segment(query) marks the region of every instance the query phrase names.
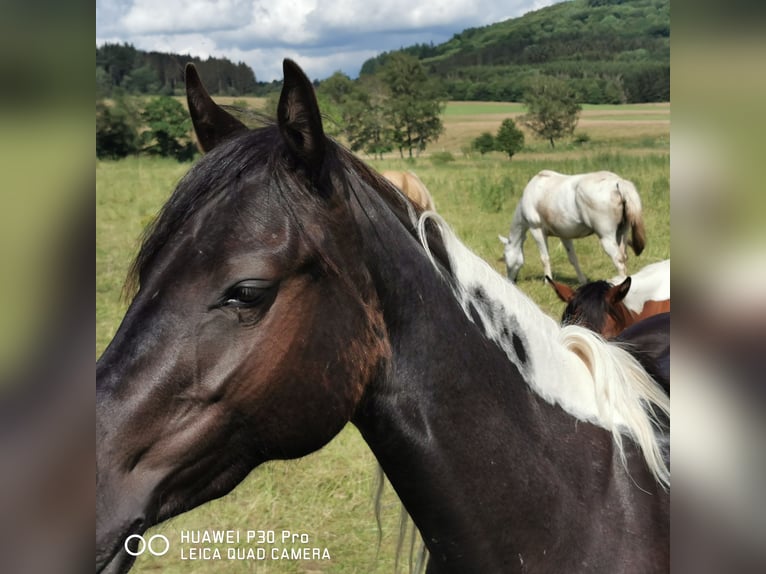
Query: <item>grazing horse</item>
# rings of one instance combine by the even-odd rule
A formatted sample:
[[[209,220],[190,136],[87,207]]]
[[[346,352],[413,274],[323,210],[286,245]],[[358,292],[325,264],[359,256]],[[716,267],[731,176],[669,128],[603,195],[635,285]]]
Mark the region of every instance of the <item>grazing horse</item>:
[[[435,205],[432,197],[429,191],[425,185],[415,173],[411,171],[405,172],[388,170],[381,172],[381,175],[392,183],[398,188],[417,206],[424,211],[431,211],[435,210]]]
[[[601,334],[607,338],[612,338],[634,323],[657,314],[670,311],[670,272],[669,259],[645,267],[637,273],[618,282],[600,280],[583,285],[575,290],[546,276],[546,279],[561,300],[567,304],[562,316],[562,324],[578,324]]]
[[[552,277],[547,241],[549,236],[559,237],[576,272],[578,280],[581,284],[587,281],[579,266],[572,240],[596,233],[603,249],[612,260],[619,273],[626,276],[626,234],[629,227],[632,234],[631,245],[636,255],[640,255],[645,245],[645,235],[640,198],[633,184],[613,173],[604,171],[574,175],[566,175],[545,169],[533,177],[525,188],[513,217],[508,237],[498,236],[504,245],[504,258],[509,279],[515,281],[524,262],[523,244],[528,230],[538,246],[544,268],[544,276]]]
[[[666,428],[659,427],[658,416],[669,411],[669,398],[627,352],[581,327],[560,327],[515,287],[464,246],[432,211],[417,219],[398,191],[359,159],[325,135],[312,84],[296,64],[286,59],[276,122],[250,130],[213,103],[191,65],[185,74],[190,112],[204,155],[181,181],[146,234],[128,281],[134,295],[120,327],[97,363],[96,406],[97,487],[96,573],[123,573],[131,567],[134,537],[153,525],[230,492],[253,468],[268,460],[303,457],[327,444],[349,421],[359,429],[415,523],[429,552],[428,573],[499,572],[666,572],[669,566],[669,479]]]

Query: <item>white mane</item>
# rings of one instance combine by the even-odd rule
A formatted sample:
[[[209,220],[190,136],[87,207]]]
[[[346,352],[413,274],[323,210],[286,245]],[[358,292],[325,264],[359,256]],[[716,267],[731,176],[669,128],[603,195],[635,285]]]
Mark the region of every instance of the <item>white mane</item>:
[[[601,426],[612,433],[621,457],[625,463],[622,435],[627,434],[639,445],[649,468],[660,483],[669,484],[669,470],[663,458],[657,435],[658,423],[652,411],[669,415],[669,398],[631,355],[618,346],[606,343],[600,335],[579,326],[561,327],[513,284],[497,273],[492,267],[462,244],[443,219],[435,212],[426,212],[421,216],[418,226],[420,240],[434,264],[425,232],[425,224],[429,219],[438,224],[456,281],[455,294],[468,318],[480,325],[487,336],[503,350],[535,392],[549,403],[559,406],[576,418]]]

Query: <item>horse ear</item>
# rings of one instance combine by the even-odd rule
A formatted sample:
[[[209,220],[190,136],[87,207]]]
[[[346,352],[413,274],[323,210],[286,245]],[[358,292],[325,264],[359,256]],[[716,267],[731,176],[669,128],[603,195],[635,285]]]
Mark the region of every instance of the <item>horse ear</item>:
[[[546,275],[545,277],[546,281],[550,284],[561,301],[568,303],[574,298],[575,292],[568,286],[564,284],[556,282],[550,277]]]
[[[199,145],[203,152],[209,151],[235,134],[249,130],[245,125],[220,107],[213,101],[202,83],[194,65],[188,62],[185,69],[186,94],[190,114]]]
[[[325,138],[320,114],[314,90],[310,81],[298,65],[290,59],[283,60],[284,82],[277,110],[278,124],[285,141],[292,151],[303,160],[312,172],[317,173],[324,157],[325,147]]]
[[[621,283],[610,288],[607,294],[607,299],[613,304],[618,303],[623,300],[628,293],[631,285],[631,278],[626,276],[626,279]]]

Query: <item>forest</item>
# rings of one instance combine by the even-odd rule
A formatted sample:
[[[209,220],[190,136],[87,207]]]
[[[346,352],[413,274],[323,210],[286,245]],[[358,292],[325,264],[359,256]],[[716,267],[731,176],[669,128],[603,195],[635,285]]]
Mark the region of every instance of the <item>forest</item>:
[[[670,0],[572,0],[547,7],[516,18],[483,27],[465,29],[443,44],[419,44],[399,50],[419,58],[429,74],[441,80],[448,100],[501,101],[520,101],[530,79],[538,75],[555,76],[567,79],[579,95],[582,103],[630,103],[670,101]],[[363,63],[360,75],[373,74],[395,52],[385,52]]]
[[[129,44],[106,44],[96,48],[96,83],[97,97],[107,97],[119,93],[165,95],[172,95],[184,91],[183,73],[186,63],[190,62],[194,63],[202,79],[212,92],[218,95],[237,96],[255,93],[257,86],[255,74],[249,66],[242,62],[235,64],[227,59],[211,57],[205,60],[187,55],[142,51]]]

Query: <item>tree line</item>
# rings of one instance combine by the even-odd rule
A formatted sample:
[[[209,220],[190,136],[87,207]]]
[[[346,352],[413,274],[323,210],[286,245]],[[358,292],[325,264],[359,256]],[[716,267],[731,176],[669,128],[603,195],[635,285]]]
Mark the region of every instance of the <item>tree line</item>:
[[[154,94],[171,95],[182,92],[184,87],[183,72],[186,63],[190,62],[194,63],[203,81],[212,93],[219,95],[237,96],[256,93],[258,87],[253,70],[244,62],[234,63],[227,59],[211,57],[204,60],[188,55],[142,51],[127,43],[119,44],[105,44],[96,48],[96,84],[97,96],[106,97],[127,93],[132,94]]]
[[[345,141],[352,150],[378,157],[395,150],[403,157],[417,155],[444,131],[441,116],[446,104],[440,83],[429,77],[418,60],[403,53],[394,57],[376,75],[354,80],[339,71],[317,86],[317,94],[323,114],[327,133]],[[140,153],[174,157],[180,160],[190,159],[195,153],[190,121],[182,104],[171,96],[159,96],[145,104],[145,99],[124,95],[109,99],[96,99],[96,151],[99,158],[118,158]],[[242,100],[229,110],[247,123],[246,101]],[[269,99],[267,114],[275,112],[279,92],[274,92]]]
[[[404,52],[392,55],[376,73],[353,80],[341,72],[337,72],[317,86],[316,93],[323,112],[326,132],[347,144],[351,150],[382,158],[385,153],[397,151],[401,157],[418,155],[443,132],[442,114],[445,106],[444,90],[439,80],[431,77],[417,58]],[[190,120],[185,109],[178,99],[165,95],[150,99],[123,95],[109,100],[96,100],[96,151],[99,158],[118,158],[141,153],[177,158],[181,161],[191,159],[196,153]],[[522,100],[529,111],[521,120],[534,133],[554,146],[556,140],[573,134],[581,109],[570,83],[562,79],[539,76],[529,82]],[[524,145],[524,135],[510,118],[501,124],[496,136],[485,132],[471,144],[482,154],[488,151],[502,151],[512,158]],[[239,100],[229,110],[247,123],[247,101]],[[267,114],[276,112],[278,94],[274,93],[267,104]]]

